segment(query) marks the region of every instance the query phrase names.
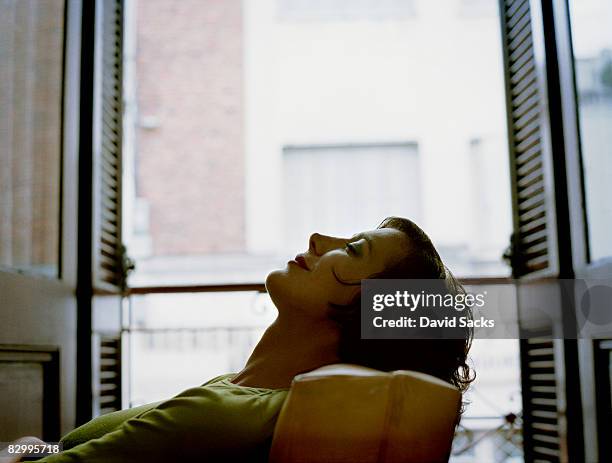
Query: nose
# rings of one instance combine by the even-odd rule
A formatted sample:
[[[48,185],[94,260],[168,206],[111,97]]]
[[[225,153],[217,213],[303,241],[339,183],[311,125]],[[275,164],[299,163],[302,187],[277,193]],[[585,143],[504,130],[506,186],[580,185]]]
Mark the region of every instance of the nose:
[[[309,242],[309,252],[315,255],[319,256],[324,254],[330,251],[330,250],[337,249],[344,246],[347,240],[346,239],[329,236],[317,233],[313,233],[310,237]]]

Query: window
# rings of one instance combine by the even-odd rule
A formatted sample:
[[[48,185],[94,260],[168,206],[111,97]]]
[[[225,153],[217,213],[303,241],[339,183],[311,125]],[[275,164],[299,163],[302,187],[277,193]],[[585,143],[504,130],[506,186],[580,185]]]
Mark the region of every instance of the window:
[[[460,277],[507,276],[510,270],[501,257],[511,235],[511,211],[500,30],[494,1],[463,2],[397,1],[357,1],[225,0],[221,2],[149,0],[128,11],[126,36],[130,44],[126,53],[124,165],[126,169],[124,219],[129,254],[136,259],[136,270],[129,280],[134,292],[130,298],[131,405],[163,399],[181,390],[241,367],[276,312],[267,295],[252,292],[159,294],[167,286],[192,286],[263,282],[269,270],[285,267],[287,260],[307,249],[309,233],[319,232],[345,236],[376,227],[387,215],[404,215],[417,221],[432,238],[447,265]],[[517,344],[485,341],[475,351],[483,370],[474,400],[496,403],[476,408],[464,422],[469,435],[482,436],[501,424],[501,413],[521,411],[514,395],[518,387]],[[453,458],[465,462],[474,451],[480,460],[491,461],[495,455],[489,438]]]
[[[357,230],[366,230],[381,220],[381,216],[396,215],[410,217],[419,222],[421,218],[422,196],[420,181],[421,176],[417,148],[412,142],[392,144],[299,146],[288,146],[283,149],[284,249],[289,254],[305,247],[311,233],[315,230],[325,233],[337,233],[341,236],[351,237]],[[300,214],[295,214],[296,205]]]
[[[64,26],[64,0],[29,2],[12,0],[3,3],[0,18],[0,134],[0,246],[0,267],[29,273],[58,276],[59,262],[59,239],[62,87]]]
[[[276,0],[279,19],[287,21],[354,21],[358,20],[365,21],[389,20],[394,21],[410,18],[415,15],[414,0]]]
[[[594,261],[607,257],[612,257],[612,241],[609,236],[612,225],[612,204],[609,199],[612,195],[612,133],[609,129],[612,125],[612,30],[609,26],[612,22],[612,4],[605,0],[573,0],[569,2],[577,90],[580,134],[587,216],[590,259]]]
[[[181,390],[201,384],[217,375],[240,371],[266,328],[276,318],[276,310],[267,295],[250,292],[240,292],[226,293],[213,293],[149,294],[130,297],[130,353],[132,360],[130,370],[130,404],[134,406],[171,397]],[[173,316],[168,316],[170,310]]]
[[[510,193],[504,115],[503,81],[498,17],[485,15],[476,22],[436,2],[418,2],[423,11],[408,28],[399,18],[380,22],[327,23],[323,21],[279,23],[269,1],[229,1],[197,8],[181,1],[139,2],[129,16],[127,38],[134,41],[125,66],[126,134],[134,133],[123,149],[125,171],[131,172],[124,185],[125,233],[129,254],[136,259],[136,270],[129,281],[131,286],[262,282],[269,271],[305,249],[307,233],[318,231],[341,235],[376,226],[387,215],[410,215],[431,236],[449,267],[459,276],[507,276],[510,270],[501,257],[511,234]],[[315,204],[302,201],[309,187],[320,199],[326,190],[325,214],[342,215],[342,220],[332,221],[313,216]],[[380,8],[379,2],[342,2],[342,9]],[[374,157],[392,160],[397,169],[371,168]],[[318,176],[296,173],[301,169],[322,169],[326,171]],[[347,201],[340,191],[358,193],[360,200]],[[469,8],[489,10],[491,5],[479,1]],[[171,16],[177,20],[170,25],[162,18]],[[288,223],[299,223],[299,227],[288,231]],[[367,164],[370,178],[362,176]]]
[[[496,17],[498,14],[498,7],[497,2],[493,2],[489,0],[460,0],[459,5],[459,14],[463,16],[472,18],[474,19],[486,17]]]

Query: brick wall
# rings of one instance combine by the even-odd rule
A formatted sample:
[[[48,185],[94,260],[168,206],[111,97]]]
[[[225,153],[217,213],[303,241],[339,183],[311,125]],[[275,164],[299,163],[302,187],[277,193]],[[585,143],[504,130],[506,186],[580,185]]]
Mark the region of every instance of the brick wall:
[[[37,1],[3,0],[0,4],[0,266],[21,268],[33,266],[48,266],[53,269],[59,262],[59,235],[61,112],[64,1],[60,0]]]
[[[241,0],[140,0],[137,7],[137,77],[140,126],[137,133],[137,195],[146,198],[150,205],[150,228],[154,255],[173,255],[236,252],[244,251],[245,241],[244,169],[243,38]]]

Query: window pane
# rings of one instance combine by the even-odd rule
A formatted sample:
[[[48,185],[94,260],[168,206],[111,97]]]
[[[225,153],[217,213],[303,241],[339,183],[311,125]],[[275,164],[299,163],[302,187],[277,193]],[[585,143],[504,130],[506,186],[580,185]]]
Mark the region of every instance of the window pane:
[[[59,222],[61,115],[64,0],[4,0],[0,5],[0,267],[52,276],[57,276],[59,260]]]
[[[455,435],[450,463],[493,462],[523,462],[522,429],[519,418],[514,422],[508,422],[508,416],[521,416],[522,400],[520,386],[520,373],[519,344],[517,340],[509,339],[475,339],[470,351],[470,359],[477,377],[463,397],[468,404]]]
[[[569,2],[579,110],[579,119],[588,227],[589,244],[591,260],[612,256],[612,240],[609,235],[612,228],[612,181],[612,111],[612,27],[612,3],[607,0],[572,0]]]
[[[413,0],[295,0],[277,0],[277,13],[279,18],[283,20],[304,21],[347,21],[381,19],[393,20],[404,19],[413,16],[415,12]]]
[[[328,231],[344,236],[352,236],[356,230],[367,230],[379,221],[381,216],[396,215],[410,217],[419,222],[421,218],[421,188],[419,174],[419,160],[416,144],[407,143],[394,145],[368,145],[296,146],[283,148],[283,193],[284,251],[289,255],[303,248],[313,230]],[[295,205],[300,205],[299,214],[295,213]]]
[[[449,268],[458,276],[505,276],[510,270],[500,258],[512,232],[499,20],[495,0],[432,2],[422,0],[377,2],[265,0],[215,2],[199,0],[150,0],[138,2],[128,13],[126,80],[126,146],[125,230],[129,253],[138,261],[130,285],[191,284],[263,281],[267,273],[308,248],[307,235],[317,232],[342,236],[373,228],[388,214],[412,217],[432,238]],[[406,14],[391,15],[384,13],[402,9]],[[308,20],[295,20],[308,12]]]
[[[240,371],[266,328],[276,318],[276,311],[267,294],[241,292],[237,293],[206,293],[154,294],[130,297],[131,309],[130,354],[130,405],[134,406],[168,398],[187,388],[199,385],[218,375]]]

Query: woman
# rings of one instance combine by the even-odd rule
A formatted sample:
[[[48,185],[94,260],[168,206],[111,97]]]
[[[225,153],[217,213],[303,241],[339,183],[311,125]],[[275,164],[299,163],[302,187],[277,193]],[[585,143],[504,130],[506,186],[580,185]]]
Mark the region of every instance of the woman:
[[[342,238],[312,234],[307,252],[298,255],[283,269],[271,272],[266,279],[266,288],[278,311],[278,317],[266,331],[242,371],[216,378],[201,386],[189,389],[169,400],[121,411],[95,419],[66,436],[63,441],[70,450],[41,460],[47,462],[72,462],[183,461],[190,458],[209,461],[265,461],[276,419],[294,376],[332,363],[353,363],[388,371],[399,369],[415,370],[434,375],[465,391],[471,379],[466,360],[472,334],[467,331],[464,339],[424,340],[360,340],[359,321],[360,280],[368,278],[399,278],[444,279],[452,292],[463,290],[446,269],[429,238],[417,225],[407,219],[391,217],[384,220],[377,229],[361,233],[350,238]]]

